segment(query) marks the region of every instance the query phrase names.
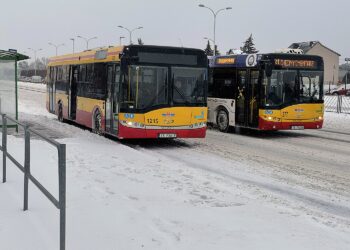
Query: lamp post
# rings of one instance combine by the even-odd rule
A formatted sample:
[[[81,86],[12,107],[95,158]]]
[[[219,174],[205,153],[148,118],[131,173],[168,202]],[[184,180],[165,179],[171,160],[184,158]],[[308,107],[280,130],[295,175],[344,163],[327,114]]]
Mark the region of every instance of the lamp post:
[[[84,39],[86,43],[86,47],[87,51],[89,47],[89,42],[94,39],[97,39],[96,35],[95,37],[87,38],[83,37],[79,35],[79,36],[76,37],[83,39],[83,41]]]
[[[134,32],[136,30],[141,29],[144,27],[140,26],[136,28],[132,29],[131,30],[123,26],[119,25],[118,28],[121,28],[127,30],[129,33],[129,42],[131,46],[132,42],[132,32]]]
[[[63,44],[59,44],[57,45],[50,42],[48,44],[55,47],[56,51],[56,57],[58,54],[58,49],[60,46],[64,46],[66,44],[61,43]]]
[[[34,75],[36,75],[37,69],[37,52],[43,50],[41,48],[39,49],[28,48],[28,49],[33,51],[34,53],[35,66],[35,70]]]
[[[345,58],[346,63],[347,67],[346,74],[345,89],[346,91],[346,88],[348,81],[349,65],[350,58]]]
[[[74,38],[70,38],[71,42],[72,40],[73,46],[73,55],[75,52],[75,39]]]
[[[222,11],[227,10],[231,10],[232,8],[233,7],[228,7],[220,9],[216,11],[215,11],[209,7],[206,6],[202,4],[197,5],[200,7],[209,9],[212,13],[214,17],[214,29],[213,36],[214,40],[213,38],[214,48],[214,57],[216,54],[216,18],[218,14]]]
[[[122,39],[126,38],[124,36],[120,36],[119,39],[120,42],[119,43],[120,47],[122,44]]]

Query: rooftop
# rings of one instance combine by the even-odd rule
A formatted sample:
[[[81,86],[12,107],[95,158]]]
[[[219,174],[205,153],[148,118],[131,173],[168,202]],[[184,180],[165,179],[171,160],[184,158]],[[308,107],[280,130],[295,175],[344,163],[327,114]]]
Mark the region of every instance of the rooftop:
[[[4,50],[0,50],[0,60],[14,60],[19,61],[29,59],[29,57],[25,55],[19,53],[18,54],[16,50],[10,50],[6,51]]]
[[[294,49],[299,49],[303,50],[305,54],[310,50],[316,45],[318,44],[334,53],[338,55],[338,56],[342,56],[340,54],[329,48],[323,45],[321,42],[317,41],[309,41],[307,42],[300,42],[294,43],[289,46],[289,48]]]

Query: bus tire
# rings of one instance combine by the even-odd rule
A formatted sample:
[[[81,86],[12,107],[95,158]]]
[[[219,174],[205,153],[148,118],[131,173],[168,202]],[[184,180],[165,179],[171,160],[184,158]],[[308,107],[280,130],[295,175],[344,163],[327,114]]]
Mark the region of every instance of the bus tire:
[[[63,122],[64,121],[63,114],[63,106],[61,102],[59,102],[58,105],[58,110],[57,117],[59,122]]]
[[[99,135],[103,134],[102,133],[101,125],[102,119],[101,114],[99,110],[97,110],[94,112],[93,119],[93,130],[92,128],[93,133],[95,133]]]
[[[219,131],[224,132],[228,132],[229,128],[229,119],[228,112],[224,109],[222,108],[218,110],[216,120]]]

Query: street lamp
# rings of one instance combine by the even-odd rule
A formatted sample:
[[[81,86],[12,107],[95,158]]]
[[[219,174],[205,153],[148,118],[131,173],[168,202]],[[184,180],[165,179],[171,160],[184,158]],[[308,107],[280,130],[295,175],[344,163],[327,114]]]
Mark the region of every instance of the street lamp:
[[[350,58],[345,58],[346,64],[347,65],[346,69],[347,67],[346,74],[345,89],[346,91],[346,88],[348,81],[349,68],[349,64]]]
[[[36,75],[37,69],[37,52],[43,50],[41,48],[39,49],[28,48],[28,49],[33,51],[34,53],[35,66],[35,70],[34,75]]]
[[[62,43],[63,44],[59,44],[57,45],[50,42],[48,44],[55,47],[56,51],[56,57],[58,53],[58,49],[61,45],[62,46],[66,45]]]
[[[120,43],[119,44],[121,47],[122,43],[122,39],[126,38],[124,36],[120,36],[119,39]]]
[[[86,41],[86,45],[87,51],[89,46],[89,41],[95,39],[97,39],[96,35],[95,37],[87,38],[81,36],[77,36],[77,37],[82,39]]]
[[[214,40],[207,37],[203,37],[203,39],[208,40],[214,43]]]
[[[75,52],[75,39],[74,38],[70,38],[71,42],[72,40],[73,46],[73,55]]]
[[[140,26],[131,30],[123,26],[119,25],[118,28],[121,28],[127,30],[129,33],[129,42],[131,46],[132,42],[132,32],[136,30],[141,29],[144,27]]]
[[[202,4],[197,5],[200,7],[209,9],[212,13],[214,17],[214,31],[213,35],[214,39],[213,38],[214,48],[214,57],[216,54],[216,18],[218,14],[222,11],[227,10],[231,10],[232,8],[233,7],[228,7],[220,9],[216,11],[215,11],[209,7],[206,6]]]

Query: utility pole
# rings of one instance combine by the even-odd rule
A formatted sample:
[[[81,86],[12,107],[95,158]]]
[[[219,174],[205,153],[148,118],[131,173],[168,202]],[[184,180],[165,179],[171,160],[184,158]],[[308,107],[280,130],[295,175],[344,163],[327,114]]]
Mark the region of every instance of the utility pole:
[[[55,47],[56,51],[56,57],[58,54],[58,49],[60,46],[64,46],[66,44],[61,43],[63,44],[59,44],[57,45],[50,42],[48,44],[54,47]]]
[[[86,38],[79,35],[79,36],[76,37],[83,39],[84,40],[85,40],[86,44],[86,48],[88,51],[89,47],[89,44],[90,40],[97,39],[97,36],[89,38]]]
[[[119,44],[121,47],[122,43],[122,39],[126,38],[124,36],[120,36],[119,39]]]
[[[346,87],[348,83],[348,79],[349,69],[349,64],[350,58],[345,58],[347,68],[346,66],[346,76],[345,87],[345,91],[347,88]]]
[[[214,30],[213,35],[214,51],[214,57],[216,54],[216,19],[218,14],[222,11],[227,10],[231,10],[232,8],[233,7],[228,7],[220,9],[216,11],[215,11],[209,7],[206,6],[202,4],[197,5],[200,7],[205,8],[211,11],[213,15],[214,19]]]
[[[73,55],[75,52],[75,39],[74,38],[70,38],[71,42],[72,40],[73,46]]]
[[[35,71],[34,75],[36,75],[37,71],[37,52],[43,50],[41,48],[39,49],[28,48],[28,49],[33,51],[34,53],[35,67]]]
[[[142,29],[144,28],[141,26],[135,28],[130,30],[130,29],[127,28],[123,26],[119,25],[118,28],[121,28],[127,30],[129,33],[129,43],[131,46],[132,42],[132,34],[135,30]]]

